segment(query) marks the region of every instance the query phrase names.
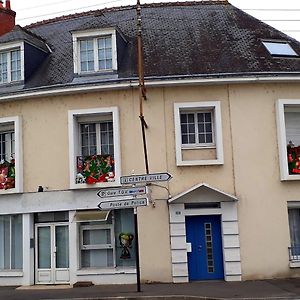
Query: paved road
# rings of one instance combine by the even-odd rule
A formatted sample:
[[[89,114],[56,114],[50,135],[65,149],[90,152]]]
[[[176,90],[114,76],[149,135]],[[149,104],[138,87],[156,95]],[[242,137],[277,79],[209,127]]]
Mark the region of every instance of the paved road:
[[[29,289],[16,289],[16,287],[0,287],[0,300],[19,300],[58,299],[112,299],[112,297],[118,297],[114,299],[128,299],[132,300],[145,298],[149,300],[164,299],[188,300],[197,299],[263,299],[300,299],[300,278],[298,279],[272,280],[237,282],[209,281],[205,282],[196,282],[184,284],[146,284],[142,285],[142,292],[137,294],[135,285],[109,285],[74,288],[64,288],[50,287],[47,289],[41,289],[45,287],[32,287]]]

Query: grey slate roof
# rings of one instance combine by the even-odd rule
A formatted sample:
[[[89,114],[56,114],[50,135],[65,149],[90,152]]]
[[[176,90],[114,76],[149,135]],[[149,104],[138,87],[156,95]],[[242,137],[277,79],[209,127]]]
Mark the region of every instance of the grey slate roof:
[[[300,58],[275,58],[271,56],[262,44],[262,40],[273,40],[288,41],[296,52],[300,55],[300,43],[277,30],[252,17],[225,1],[200,1],[196,2],[150,4],[142,5],[143,46],[144,44],[145,78],[185,77],[189,76],[206,77],[222,77],[266,74],[271,76],[282,74],[300,73]],[[46,59],[40,67],[25,83],[25,88],[49,87],[53,85],[71,85],[74,79],[72,45],[72,31],[94,28],[117,27],[124,36],[127,42],[126,49],[118,69],[118,80],[124,80],[137,77],[136,36],[136,11],[134,6],[128,6],[87,12],[58,18],[29,25],[26,29],[45,40],[53,52]],[[109,80],[99,76],[99,81]]]
[[[49,52],[49,50],[46,45],[45,41],[40,37],[37,36],[31,32],[22,27],[18,25],[16,25],[13,30],[7,33],[0,37],[0,44],[2,43],[15,42],[22,41],[26,41],[35,46],[45,51],[45,52]]]

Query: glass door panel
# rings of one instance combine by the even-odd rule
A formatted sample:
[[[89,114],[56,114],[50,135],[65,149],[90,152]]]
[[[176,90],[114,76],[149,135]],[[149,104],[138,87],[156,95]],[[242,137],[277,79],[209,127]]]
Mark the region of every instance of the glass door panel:
[[[64,226],[56,226],[55,229],[55,235],[56,255],[56,268],[69,268],[69,233],[68,226],[62,225]]]
[[[49,226],[45,226],[41,227],[38,227],[37,231],[38,239],[38,269],[51,269],[51,227]]]

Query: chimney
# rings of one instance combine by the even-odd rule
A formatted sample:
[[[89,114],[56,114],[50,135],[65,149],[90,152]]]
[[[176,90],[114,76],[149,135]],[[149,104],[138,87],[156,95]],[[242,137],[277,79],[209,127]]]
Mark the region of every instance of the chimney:
[[[11,11],[10,0],[6,0],[5,7],[3,6],[3,2],[4,1],[0,0],[0,36],[10,31],[14,28],[15,24],[15,18],[16,14],[12,9]]]

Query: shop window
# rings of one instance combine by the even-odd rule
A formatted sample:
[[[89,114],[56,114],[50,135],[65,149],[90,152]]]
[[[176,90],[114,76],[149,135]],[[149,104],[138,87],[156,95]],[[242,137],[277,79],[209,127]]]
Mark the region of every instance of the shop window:
[[[23,255],[22,238],[23,234],[22,233],[22,215],[9,215],[5,216],[0,216],[0,271],[9,270],[18,270],[22,269],[23,262],[22,259]]]
[[[176,160],[178,166],[191,165],[206,165],[223,164],[223,156],[222,133],[220,102],[190,102],[188,103],[175,103],[174,106],[175,133],[176,143]]]
[[[10,118],[0,118],[0,194],[6,193],[17,192],[21,192],[22,188],[22,160],[21,149],[22,145],[21,140],[21,125],[19,117],[12,117]]]
[[[124,209],[117,211],[111,212],[108,217],[100,221],[80,222],[79,226],[80,238],[80,268],[86,269],[87,268],[112,268],[122,266],[135,266],[134,233],[133,213],[132,209]]]
[[[70,179],[72,188],[82,188],[100,186],[98,187],[110,186],[118,183],[120,175],[120,154],[119,149],[120,145],[119,138],[119,129],[118,112],[117,108],[104,108],[97,109],[74,111],[69,111],[69,134],[72,142],[70,144]]]
[[[290,233],[290,237],[291,245],[289,253],[290,253],[290,260],[293,261],[300,261],[300,208],[290,208],[288,211],[289,223]]]
[[[300,100],[278,100],[277,111],[278,132],[280,161],[281,179],[284,180],[296,180],[300,179]]]

